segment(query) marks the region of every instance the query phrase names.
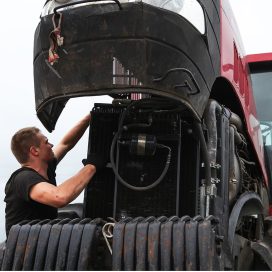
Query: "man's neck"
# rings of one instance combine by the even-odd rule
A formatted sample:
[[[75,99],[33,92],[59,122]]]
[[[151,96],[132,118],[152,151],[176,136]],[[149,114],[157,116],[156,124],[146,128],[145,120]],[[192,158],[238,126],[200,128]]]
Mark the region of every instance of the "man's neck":
[[[39,161],[34,161],[36,162],[27,162],[21,165],[23,167],[27,167],[32,169],[39,173],[40,175],[47,179],[48,179],[47,172],[48,167],[48,163]]]

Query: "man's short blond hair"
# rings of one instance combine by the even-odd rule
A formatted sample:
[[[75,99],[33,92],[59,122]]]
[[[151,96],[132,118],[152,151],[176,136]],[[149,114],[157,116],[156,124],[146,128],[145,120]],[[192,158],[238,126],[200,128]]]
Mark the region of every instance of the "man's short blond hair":
[[[34,146],[39,147],[40,143],[40,139],[37,136],[38,132],[39,134],[41,130],[35,127],[27,127],[22,129],[21,129],[15,133],[11,140],[11,149],[18,162],[22,164],[27,162],[29,158],[29,151],[31,146]]]

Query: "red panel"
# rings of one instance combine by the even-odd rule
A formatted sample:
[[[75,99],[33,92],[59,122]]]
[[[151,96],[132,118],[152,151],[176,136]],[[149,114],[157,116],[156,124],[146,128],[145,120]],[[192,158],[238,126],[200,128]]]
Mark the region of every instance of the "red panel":
[[[257,62],[261,62],[272,61],[272,53],[264,53],[260,54],[256,54],[248,55],[246,57],[246,62],[248,63]]]
[[[262,136],[260,128],[260,124],[257,117],[255,102],[253,95],[252,87],[250,83],[247,65],[247,61],[256,60],[261,61],[268,60],[272,60],[272,53],[264,54],[258,54],[245,57],[244,54],[243,46],[238,28],[228,0],[221,0],[221,10],[220,14],[221,20],[221,76],[228,80],[231,84],[236,94],[244,113],[248,135],[253,145],[266,182],[267,184],[267,175],[265,170],[263,144]]]

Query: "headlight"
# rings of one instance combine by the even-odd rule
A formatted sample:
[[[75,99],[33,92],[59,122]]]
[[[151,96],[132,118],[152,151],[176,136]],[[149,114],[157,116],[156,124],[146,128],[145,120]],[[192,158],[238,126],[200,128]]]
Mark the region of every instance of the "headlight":
[[[180,15],[187,19],[201,34],[205,34],[205,18],[203,8],[197,0],[119,0],[120,4],[121,3],[144,2],[145,3],[153,6],[171,11]],[[42,12],[42,16],[44,16],[53,13],[54,8],[58,6],[70,3],[75,3],[79,0],[50,0],[44,7]],[[93,2],[82,4],[78,5],[91,5],[105,3],[114,3],[106,0],[104,1]],[[74,7],[74,5],[69,7],[70,8]]]

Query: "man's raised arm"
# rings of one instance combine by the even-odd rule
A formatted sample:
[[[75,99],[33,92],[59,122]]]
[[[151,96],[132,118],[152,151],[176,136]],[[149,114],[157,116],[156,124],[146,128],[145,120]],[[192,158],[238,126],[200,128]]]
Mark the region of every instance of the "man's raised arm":
[[[60,143],[56,145],[53,149],[54,154],[58,162],[60,162],[67,153],[69,151],[74,147],[81,138],[88,127],[91,119],[91,115],[89,114],[86,116],[77,123],[73,128],[69,130],[60,142]]]

